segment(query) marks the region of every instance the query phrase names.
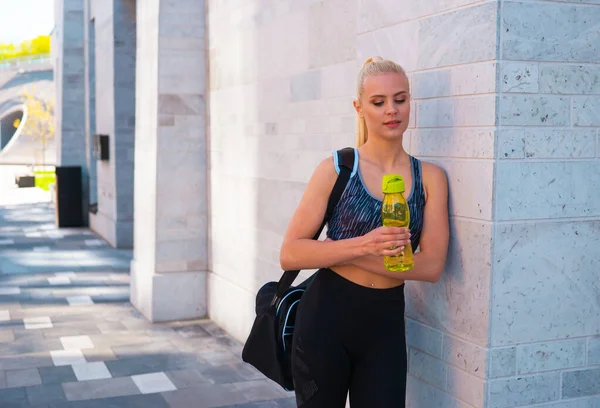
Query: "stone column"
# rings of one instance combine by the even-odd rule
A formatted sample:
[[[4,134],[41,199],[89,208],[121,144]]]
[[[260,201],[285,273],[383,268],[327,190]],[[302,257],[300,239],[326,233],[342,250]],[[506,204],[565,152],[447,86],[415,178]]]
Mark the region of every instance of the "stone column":
[[[93,142],[92,138],[96,131],[96,101],[95,54],[95,19],[92,13],[91,4],[92,0],[84,0],[84,16],[85,28],[84,32],[85,50],[85,98],[86,102],[85,106],[86,112],[85,117],[86,125],[86,160],[88,172],[88,182],[89,186],[88,201],[90,205],[97,204],[97,177],[96,160],[93,153]]]
[[[207,175],[205,113],[206,72],[205,61],[205,16],[204,1],[194,0],[169,1],[161,0],[138,1],[137,83],[135,173],[135,226],[134,259],[132,263],[131,302],[151,321],[161,321],[202,317],[206,314],[207,234]]]
[[[55,19],[58,32],[54,37],[57,50],[53,53],[55,57],[55,82],[56,86],[55,115],[55,134],[58,166],[82,166],[83,194],[83,211],[86,215],[88,206],[87,193],[88,189],[87,180],[85,105],[85,79],[84,66],[85,62],[84,27],[84,0],[55,0]]]
[[[95,32],[95,74],[96,132],[109,136],[109,160],[97,162],[98,211],[90,219],[91,228],[101,235],[112,245],[119,248],[132,248],[133,241],[133,170],[135,135],[135,101],[136,5],[134,0],[93,0],[92,4]]]
[[[591,407],[600,404],[600,285],[597,278],[600,261],[600,48],[600,6],[596,0],[573,3],[539,1],[474,2],[470,1],[402,2],[379,0],[360,5],[358,42],[359,64],[369,55],[380,54],[398,61],[410,72],[414,114],[407,147],[412,154],[441,166],[447,172],[450,186],[451,242],[446,271],[438,284],[410,282],[407,286],[407,338],[409,349],[408,407]]]
[[[503,2],[498,37],[500,54],[496,167],[494,187],[494,229],[490,305],[488,407],[512,407],[533,404],[537,407],[600,407],[600,285],[598,277],[600,261],[600,168],[598,134],[600,127],[600,5],[598,1],[584,0],[573,4],[540,1],[524,2]]]

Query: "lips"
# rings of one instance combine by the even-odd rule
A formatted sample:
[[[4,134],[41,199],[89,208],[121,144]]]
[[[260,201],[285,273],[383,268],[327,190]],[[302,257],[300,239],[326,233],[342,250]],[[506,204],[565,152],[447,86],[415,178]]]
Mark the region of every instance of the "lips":
[[[385,126],[389,128],[394,128],[400,125],[400,121],[395,120],[393,121],[389,121],[384,123]]]

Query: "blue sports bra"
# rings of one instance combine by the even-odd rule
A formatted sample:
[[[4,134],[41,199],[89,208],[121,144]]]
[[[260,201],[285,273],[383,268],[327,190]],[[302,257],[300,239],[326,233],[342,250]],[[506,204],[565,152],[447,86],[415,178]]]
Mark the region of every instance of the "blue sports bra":
[[[382,225],[381,213],[382,201],[369,192],[362,177],[359,166],[358,149],[355,148],[355,159],[353,171],[346,187],[328,223],[327,236],[334,240],[346,239],[364,235]],[[419,245],[420,237],[423,225],[423,217],[425,202],[425,197],[422,176],[421,161],[409,155],[411,164],[412,178],[412,188],[407,200],[410,212],[411,245],[414,252]],[[336,155],[334,154],[335,168],[339,175],[340,170]]]

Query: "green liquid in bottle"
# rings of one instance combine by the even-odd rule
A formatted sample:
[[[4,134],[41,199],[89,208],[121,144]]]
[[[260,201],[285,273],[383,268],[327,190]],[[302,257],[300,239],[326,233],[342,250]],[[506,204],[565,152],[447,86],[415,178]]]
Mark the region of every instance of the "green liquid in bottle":
[[[410,221],[410,214],[407,202],[403,195],[404,189],[404,183],[401,176],[397,175],[385,175],[383,181],[383,188],[384,196],[382,208],[382,216],[383,226],[390,227],[401,227],[408,228]],[[409,270],[414,267],[414,259],[411,245],[409,243],[402,252],[396,255],[384,257],[384,264],[387,270],[394,272],[401,272]]]

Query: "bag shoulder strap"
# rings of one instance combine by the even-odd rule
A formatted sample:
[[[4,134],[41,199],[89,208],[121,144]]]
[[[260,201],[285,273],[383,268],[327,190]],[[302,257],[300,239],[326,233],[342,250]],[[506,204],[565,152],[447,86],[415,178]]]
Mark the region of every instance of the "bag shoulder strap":
[[[317,232],[312,239],[317,240],[320,236],[325,226],[333,214],[335,208],[341,197],[352,174],[356,171],[355,166],[357,166],[355,148],[348,147],[343,149],[336,151],[334,156],[336,165],[336,170],[338,170],[338,176],[335,183],[329,198],[327,207],[323,221]],[[276,306],[284,292],[290,287],[298,275],[301,270],[285,271],[278,283],[277,292],[272,301],[271,306]]]

